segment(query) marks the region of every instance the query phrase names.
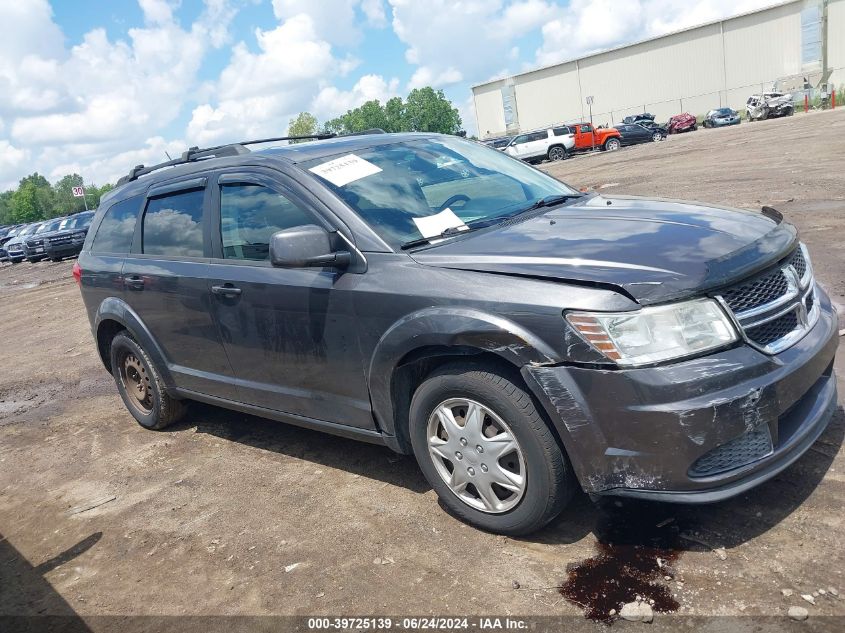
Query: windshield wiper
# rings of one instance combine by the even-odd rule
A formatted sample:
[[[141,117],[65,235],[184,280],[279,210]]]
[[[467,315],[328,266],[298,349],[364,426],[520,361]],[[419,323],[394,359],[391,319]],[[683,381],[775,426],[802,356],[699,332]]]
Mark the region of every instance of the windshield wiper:
[[[472,227],[468,225],[463,225],[468,228],[448,227],[438,235],[427,237],[418,238],[402,244],[400,248],[406,250],[413,247],[430,243],[434,240],[442,239],[468,233],[478,227]]]
[[[539,198],[532,203],[524,207],[518,209],[512,212],[502,216],[496,216],[502,218],[509,218],[534,210],[545,207],[551,207],[569,200],[582,197],[582,194],[559,194],[557,195],[551,195]]]

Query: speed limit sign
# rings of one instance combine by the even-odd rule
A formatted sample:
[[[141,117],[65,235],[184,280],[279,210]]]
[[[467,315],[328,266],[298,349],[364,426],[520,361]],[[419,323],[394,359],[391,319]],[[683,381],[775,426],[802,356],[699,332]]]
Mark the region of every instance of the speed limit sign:
[[[72,187],[72,195],[75,197],[83,197],[85,196],[84,187],[80,186],[76,186]]]

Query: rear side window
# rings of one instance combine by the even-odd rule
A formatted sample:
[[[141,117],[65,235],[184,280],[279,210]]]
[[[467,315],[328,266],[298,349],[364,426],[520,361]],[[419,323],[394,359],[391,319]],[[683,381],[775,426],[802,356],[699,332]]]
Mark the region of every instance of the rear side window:
[[[202,223],[204,190],[196,189],[151,199],[148,203],[143,222],[143,253],[148,254],[166,256],[199,257],[204,255]]]
[[[102,253],[128,253],[130,249],[138,215],[141,204],[140,196],[115,203],[106,211],[100,224],[91,247],[91,252]]]
[[[221,190],[221,232],[224,258],[261,261],[269,259],[269,245],[271,236],[280,230],[313,223],[313,216],[285,196],[264,186],[240,184],[236,185],[222,185]]]

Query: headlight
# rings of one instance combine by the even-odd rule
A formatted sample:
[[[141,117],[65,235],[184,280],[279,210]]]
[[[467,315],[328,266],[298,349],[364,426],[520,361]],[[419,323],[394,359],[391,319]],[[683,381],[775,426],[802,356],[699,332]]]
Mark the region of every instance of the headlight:
[[[716,301],[709,299],[698,299],[681,303],[643,308],[637,311],[621,313],[597,313],[573,312],[566,314],[567,321],[594,347],[609,359],[623,366],[643,365],[686,356],[721,347],[737,340],[738,335],[731,322]]]
[[[76,241],[83,241],[86,237],[86,233],[84,232],[77,232],[72,235],[72,239]]]

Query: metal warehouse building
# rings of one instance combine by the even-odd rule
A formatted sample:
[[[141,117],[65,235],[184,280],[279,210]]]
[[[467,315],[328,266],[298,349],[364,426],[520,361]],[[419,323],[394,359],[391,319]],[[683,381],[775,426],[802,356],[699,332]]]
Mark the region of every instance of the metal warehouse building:
[[[700,115],[716,107],[728,106],[741,110],[750,94],[773,90],[790,91],[803,90],[805,77],[813,87],[845,84],[845,0],[793,0],[749,13],[485,83],[472,87],[479,137],[487,138],[558,123],[589,119],[589,96],[595,125],[619,123],[624,116],[648,111],[662,121],[682,111]]]

